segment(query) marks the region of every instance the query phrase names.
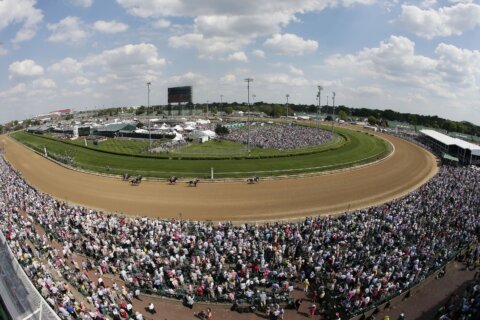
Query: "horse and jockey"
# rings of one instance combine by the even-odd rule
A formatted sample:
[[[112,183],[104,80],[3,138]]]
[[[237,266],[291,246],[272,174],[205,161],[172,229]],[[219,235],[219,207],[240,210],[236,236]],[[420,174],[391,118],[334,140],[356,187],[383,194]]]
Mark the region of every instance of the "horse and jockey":
[[[175,184],[176,184],[176,183],[178,179],[179,178],[175,176],[171,176],[168,180],[168,181],[170,185]]]
[[[193,179],[195,180],[191,180],[188,182],[188,186],[193,187],[191,186],[196,187],[197,185],[197,184],[200,180],[197,178]]]
[[[131,185],[139,185],[141,182],[143,178],[140,174],[139,176],[136,176],[131,179],[130,182]]]
[[[257,176],[253,176],[255,177],[248,178],[247,181],[248,184],[252,184],[260,182],[259,181],[259,177]]]

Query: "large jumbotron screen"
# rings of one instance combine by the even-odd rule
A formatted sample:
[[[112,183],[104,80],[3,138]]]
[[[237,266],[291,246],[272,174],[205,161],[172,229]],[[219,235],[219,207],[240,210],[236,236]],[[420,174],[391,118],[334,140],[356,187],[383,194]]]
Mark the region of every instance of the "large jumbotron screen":
[[[185,103],[192,102],[192,87],[190,86],[185,86],[181,87],[176,87],[168,88],[168,103]]]

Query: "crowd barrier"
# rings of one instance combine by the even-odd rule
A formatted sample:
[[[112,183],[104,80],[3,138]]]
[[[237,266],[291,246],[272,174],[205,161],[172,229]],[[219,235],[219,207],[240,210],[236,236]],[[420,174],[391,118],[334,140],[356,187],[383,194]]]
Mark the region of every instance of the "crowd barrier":
[[[28,277],[10,249],[2,232],[0,232],[0,295],[11,318],[17,320],[28,320],[56,319],[60,320],[56,313],[48,304],[35,287]]]

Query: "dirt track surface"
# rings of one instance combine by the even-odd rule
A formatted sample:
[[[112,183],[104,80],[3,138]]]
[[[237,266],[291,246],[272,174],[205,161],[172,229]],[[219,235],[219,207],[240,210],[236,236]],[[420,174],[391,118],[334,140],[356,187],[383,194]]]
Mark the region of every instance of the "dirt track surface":
[[[435,157],[424,149],[398,138],[386,135],[380,135],[394,144],[395,152],[389,158],[371,165],[345,171],[310,177],[263,181],[257,184],[248,184],[244,182],[206,183],[200,182],[197,187],[189,187],[184,183],[170,185],[166,182],[144,181],[138,186],[132,186],[120,179],[105,177],[82,173],[65,168],[35,153],[8,137],[1,136],[0,140],[4,147],[6,159],[17,169],[30,184],[42,191],[69,202],[108,211],[134,215],[205,220],[259,221],[266,220],[292,219],[321,214],[333,214],[351,209],[364,208],[397,198],[417,188],[435,174],[437,170]]]

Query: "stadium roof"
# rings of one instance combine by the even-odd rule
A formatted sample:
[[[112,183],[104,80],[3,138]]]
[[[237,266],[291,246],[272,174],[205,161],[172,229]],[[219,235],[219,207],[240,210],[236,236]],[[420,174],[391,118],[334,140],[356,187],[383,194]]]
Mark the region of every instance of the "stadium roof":
[[[461,139],[451,137],[436,131],[427,129],[422,129],[424,130],[420,130],[421,133],[446,145],[454,145],[459,147],[463,149],[467,149],[471,151],[473,155],[480,156],[480,146],[471,143],[463,140]]]

